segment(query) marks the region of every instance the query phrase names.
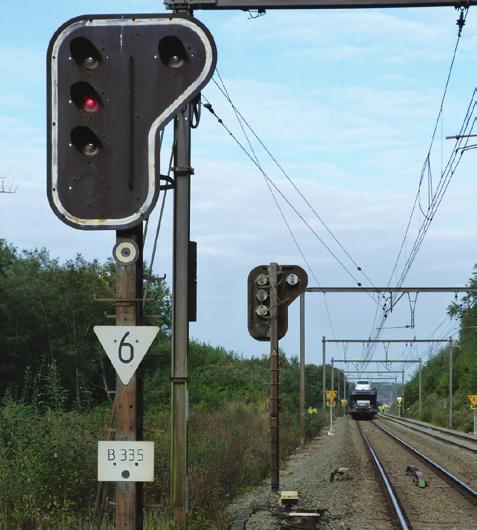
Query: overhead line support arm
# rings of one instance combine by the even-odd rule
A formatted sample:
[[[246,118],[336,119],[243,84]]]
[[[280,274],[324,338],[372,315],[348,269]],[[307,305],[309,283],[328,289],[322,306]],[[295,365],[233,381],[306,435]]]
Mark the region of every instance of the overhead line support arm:
[[[324,293],[343,292],[353,293],[357,292],[368,293],[446,293],[458,293],[462,292],[473,293],[477,293],[477,287],[308,287],[305,292],[320,292]]]
[[[324,342],[335,343],[404,343],[408,344],[415,343],[443,343],[450,342],[450,339],[323,339]]]
[[[466,2],[447,0],[332,0],[219,0],[165,0],[164,4],[168,9],[177,10],[184,7],[188,9],[223,10],[229,10],[233,9],[244,10],[298,9],[345,9],[368,8],[405,8],[428,7],[443,7],[447,6],[456,7],[462,6],[466,7],[470,5],[471,1]]]

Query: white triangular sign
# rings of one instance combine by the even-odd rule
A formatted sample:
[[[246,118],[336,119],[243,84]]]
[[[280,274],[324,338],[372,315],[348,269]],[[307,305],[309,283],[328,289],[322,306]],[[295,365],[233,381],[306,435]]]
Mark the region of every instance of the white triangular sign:
[[[127,385],[147,352],[159,331],[159,326],[94,326],[94,331],[104,349],[123,384]]]

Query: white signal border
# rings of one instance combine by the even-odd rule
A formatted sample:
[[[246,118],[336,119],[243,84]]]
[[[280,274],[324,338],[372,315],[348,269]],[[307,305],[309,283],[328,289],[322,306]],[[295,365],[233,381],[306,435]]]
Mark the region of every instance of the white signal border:
[[[51,109],[52,119],[51,144],[51,192],[53,201],[59,213],[72,223],[78,226],[115,226],[130,225],[147,214],[155,195],[155,139],[157,130],[169,120],[173,114],[206,78],[210,71],[214,56],[210,41],[201,27],[191,20],[179,17],[149,18],[144,19],[132,17],[128,19],[90,19],[77,21],[64,29],[58,36],[52,48],[51,61]],[[153,121],[148,134],[148,192],[145,200],[137,212],[127,217],[114,219],[83,219],[72,215],[63,207],[58,194],[58,97],[58,50],[66,37],[79,27],[88,26],[132,26],[147,25],[181,25],[189,28],[196,32],[205,47],[205,64],[203,70],[196,80]]]

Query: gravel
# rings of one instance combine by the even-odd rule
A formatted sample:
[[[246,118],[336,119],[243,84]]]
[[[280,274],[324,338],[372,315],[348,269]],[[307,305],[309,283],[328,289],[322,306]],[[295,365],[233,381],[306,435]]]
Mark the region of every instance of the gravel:
[[[394,487],[408,517],[413,527],[420,530],[442,530],[447,529],[472,530],[477,528],[477,510],[471,503],[436,474],[416,457],[410,454],[376,427],[373,422],[361,422],[363,429],[378,455]],[[413,478],[405,473],[409,465],[414,465],[423,473],[428,485],[424,488],[417,487],[413,482]]]
[[[399,424],[388,421],[378,420],[378,423],[417,449],[421,451],[428,457],[435,461],[476,489],[477,489],[477,454],[471,452],[445,443],[428,436],[424,433],[417,432]]]
[[[387,530],[393,529],[388,510],[382,499],[382,493],[373,468],[354,423],[348,417],[336,419],[334,436],[328,436],[326,430],[304,450],[292,455],[280,473],[280,490],[293,490],[298,491],[300,502],[293,508],[311,512],[326,510],[319,528],[330,529],[368,530],[372,529]],[[270,491],[270,481],[268,480],[255,489],[235,499],[228,509],[228,513],[234,515],[251,508],[255,512],[246,524],[246,530],[280,530],[279,495]],[[349,469],[341,480],[330,481],[330,476],[333,471],[341,466]]]

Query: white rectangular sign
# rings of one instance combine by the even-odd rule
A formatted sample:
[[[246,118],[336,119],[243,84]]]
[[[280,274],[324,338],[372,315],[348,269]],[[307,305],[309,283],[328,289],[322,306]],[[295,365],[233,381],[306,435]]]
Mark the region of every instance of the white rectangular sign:
[[[150,482],[154,481],[154,442],[140,441],[98,441],[98,481],[105,481]]]

